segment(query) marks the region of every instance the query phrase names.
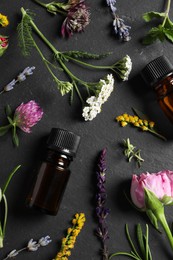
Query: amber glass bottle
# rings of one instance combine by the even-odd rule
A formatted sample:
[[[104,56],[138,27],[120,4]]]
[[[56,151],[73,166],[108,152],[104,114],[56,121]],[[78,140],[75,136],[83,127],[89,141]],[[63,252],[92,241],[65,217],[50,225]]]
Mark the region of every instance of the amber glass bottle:
[[[80,137],[69,131],[62,129],[57,128],[53,128],[48,138],[47,143],[47,154],[45,159],[42,163],[36,176],[36,179],[33,184],[31,191],[30,191],[26,201],[27,206],[32,207],[38,208],[42,211],[48,214],[52,215],[56,215],[58,211],[70,174],[69,165],[76,153],[80,141]]]
[[[161,108],[173,124],[173,66],[170,62],[167,57],[163,56],[160,56],[146,65],[146,67],[142,70],[141,75],[147,84],[151,86],[154,90],[156,93],[158,102],[159,102]]]

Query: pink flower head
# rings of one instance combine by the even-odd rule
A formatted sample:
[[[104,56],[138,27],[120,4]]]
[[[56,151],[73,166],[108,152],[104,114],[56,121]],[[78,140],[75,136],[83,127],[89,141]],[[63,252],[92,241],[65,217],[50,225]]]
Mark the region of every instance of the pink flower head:
[[[67,34],[67,36],[72,36],[74,32],[79,32],[83,31],[85,27],[89,24],[90,20],[90,13],[84,1],[85,0],[79,0],[81,1],[77,1],[76,4],[73,4],[73,0],[69,10],[68,8],[68,12],[67,16],[62,25],[61,32],[61,33],[64,38]]]
[[[38,121],[40,121],[43,115],[43,111],[41,107],[34,101],[32,100],[25,104],[23,103],[16,108],[14,116],[16,125],[17,126],[23,131],[27,133],[30,133],[33,126],[37,124]]]
[[[0,35],[0,56],[2,56],[5,51],[8,47],[8,37],[6,36]]]
[[[146,206],[145,205],[145,195],[144,188],[148,189],[149,190],[154,193],[156,197],[160,200],[162,200],[164,196],[168,196],[172,201],[173,199],[173,171],[165,170],[166,171],[161,171],[157,173],[143,173],[139,176],[135,175],[132,176],[131,189],[130,194],[131,192],[131,198],[135,206],[136,206],[141,209],[145,210]]]

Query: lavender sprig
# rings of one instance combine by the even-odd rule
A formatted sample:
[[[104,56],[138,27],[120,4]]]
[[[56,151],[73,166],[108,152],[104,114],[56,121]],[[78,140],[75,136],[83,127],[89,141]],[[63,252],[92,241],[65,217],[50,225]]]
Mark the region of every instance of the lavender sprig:
[[[97,185],[96,204],[96,213],[98,220],[98,226],[96,231],[96,235],[100,238],[102,245],[102,259],[104,260],[108,260],[109,257],[107,256],[109,255],[108,250],[106,243],[107,239],[109,239],[108,230],[106,219],[110,212],[110,209],[106,208],[105,205],[107,197],[106,188],[105,189],[106,175],[106,163],[105,159],[106,155],[106,149],[103,149],[101,153],[98,161],[96,174],[97,176]]]
[[[3,89],[0,93],[1,94],[5,92],[8,92],[12,90],[16,84],[17,83],[19,83],[27,79],[26,78],[26,77],[33,74],[33,70],[36,68],[33,66],[31,67],[27,67],[15,78],[17,79],[14,79],[5,86],[4,87]]]
[[[129,29],[130,31],[131,27],[125,24],[123,19],[119,17],[116,13],[117,10],[116,5],[116,0],[106,0],[108,6],[109,6],[113,16],[113,26],[115,35],[124,42],[126,42],[130,40],[131,39]]]
[[[17,255],[23,251],[27,250],[28,251],[32,252],[37,251],[39,247],[43,247],[48,245],[52,240],[51,241],[50,236],[45,236],[47,237],[43,237],[38,240],[38,242],[33,240],[34,239],[30,239],[26,247],[23,248],[18,250],[15,249],[13,250],[3,259],[1,260],[7,260],[7,259],[16,257]]]

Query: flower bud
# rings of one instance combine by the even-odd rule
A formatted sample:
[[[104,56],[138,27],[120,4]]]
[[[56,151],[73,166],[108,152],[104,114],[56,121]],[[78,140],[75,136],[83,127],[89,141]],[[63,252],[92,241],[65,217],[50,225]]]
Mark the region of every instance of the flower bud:
[[[6,36],[0,35],[0,56],[2,56],[5,51],[8,47],[8,37]]]

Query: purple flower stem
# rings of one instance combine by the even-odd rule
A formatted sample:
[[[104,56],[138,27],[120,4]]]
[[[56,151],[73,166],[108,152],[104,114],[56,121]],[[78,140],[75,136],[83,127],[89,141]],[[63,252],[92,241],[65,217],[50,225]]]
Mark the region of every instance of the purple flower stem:
[[[105,207],[107,196],[105,185],[106,179],[106,163],[105,159],[106,155],[106,149],[103,149],[99,157],[96,173],[97,179],[97,185],[96,204],[96,214],[98,221],[98,226],[96,231],[96,235],[100,238],[102,246],[102,251],[101,249],[102,256],[102,260],[108,260],[109,256],[108,248],[106,242],[109,238],[108,233],[108,229],[106,219],[110,212],[110,210],[109,209]]]

